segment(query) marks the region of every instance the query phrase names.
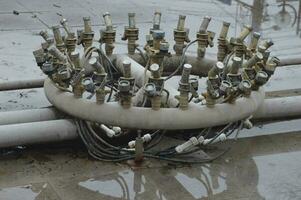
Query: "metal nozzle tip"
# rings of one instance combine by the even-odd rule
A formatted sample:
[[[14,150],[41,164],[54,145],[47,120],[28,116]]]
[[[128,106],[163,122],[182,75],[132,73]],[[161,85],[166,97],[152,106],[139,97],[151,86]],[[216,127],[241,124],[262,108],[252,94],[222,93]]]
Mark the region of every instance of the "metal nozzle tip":
[[[154,65],[153,63],[150,67],[150,71],[155,72],[159,70],[159,65],[155,63]]]

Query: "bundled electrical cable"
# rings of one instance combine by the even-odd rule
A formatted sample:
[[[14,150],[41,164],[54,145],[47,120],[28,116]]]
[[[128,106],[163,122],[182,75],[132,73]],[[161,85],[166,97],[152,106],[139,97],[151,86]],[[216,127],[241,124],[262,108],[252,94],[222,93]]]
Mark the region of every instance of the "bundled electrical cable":
[[[135,148],[128,148],[126,143],[119,146],[115,146],[105,140],[102,135],[96,132],[91,122],[81,120],[77,120],[76,123],[78,130],[80,136],[87,149],[89,154],[94,158],[101,161],[118,162],[135,159]],[[165,131],[155,130],[150,134],[152,139],[148,143],[144,145],[143,157],[182,163],[203,163],[210,162],[218,158],[228,151],[223,151],[210,158],[200,158],[192,159],[190,155],[196,152],[204,150],[205,145],[202,144],[193,145],[186,150],[182,152],[178,152],[177,149],[180,145],[174,145],[166,148],[162,150],[157,150],[156,146],[161,142],[162,138],[166,136]],[[236,129],[238,134],[242,127],[243,120],[239,122],[233,123],[228,124],[219,131],[212,133],[211,129],[205,129],[197,136],[203,138],[203,141],[209,141],[205,144],[209,145],[213,143],[219,138],[221,134],[225,134],[228,138]],[[189,159],[185,159],[185,155],[189,157]]]

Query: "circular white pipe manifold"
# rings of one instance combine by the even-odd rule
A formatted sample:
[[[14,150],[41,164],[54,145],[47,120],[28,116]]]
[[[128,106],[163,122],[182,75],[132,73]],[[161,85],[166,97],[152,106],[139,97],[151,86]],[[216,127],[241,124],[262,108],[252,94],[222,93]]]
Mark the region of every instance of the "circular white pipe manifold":
[[[166,130],[191,129],[195,129],[220,125],[240,120],[248,117],[254,113],[264,101],[264,91],[262,88],[257,91],[253,91],[248,98],[244,97],[237,99],[234,104],[222,103],[224,104],[216,104],[212,109],[204,105],[189,104],[187,111],[176,108],[162,108],[156,111],[150,108],[138,107],[132,107],[128,109],[125,109],[116,102],[105,103],[100,105],[91,100],[74,98],[73,93],[64,92],[57,88],[51,80],[47,78],[44,84],[44,88],[46,96],[53,105],[60,110],[74,117],[103,124],[134,129],[162,129]]]

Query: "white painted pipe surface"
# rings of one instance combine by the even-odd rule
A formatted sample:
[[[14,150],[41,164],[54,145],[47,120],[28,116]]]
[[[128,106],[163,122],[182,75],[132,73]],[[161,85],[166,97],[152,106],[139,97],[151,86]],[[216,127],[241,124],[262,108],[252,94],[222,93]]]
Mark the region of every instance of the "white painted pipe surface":
[[[269,99],[265,99],[264,102],[259,108],[253,116],[253,118],[260,119],[270,119],[277,118],[292,117],[301,116],[301,96],[294,96],[290,97],[285,97]]]
[[[78,137],[77,130],[75,124],[71,120],[67,120],[57,120],[38,122],[27,123],[6,125],[0,125],[0,148],[10,147],[20,145],[34,144],[39,143],[61,141],[74,139]]]
[[[44,78],[41,79],[25,80],[12,81],[4,82],[0,83],[0,91],[14,90],[23,89],[39,88],[43,88]]]
[[[54,108],[43,108],[39,109],[35,109],[21,110],[12,111],[0,112],[0,125],[6,125],[11,124],[24,123],[40,121],[54,120],[60,118],[59,112]]]
[[[100,105],[91,100],[74,98],[73,94],[62,91],[53,85],[55,84],[49,79],[45,80],[44,88],[47,99],[58,109],[74,117],[103,124],[122,127],[122,128],[145,129],[158,129],[173,130],[194,129],[206,127],[210,127],[224,124],[246,118],[253,114],[263,102],[264,98],[264,90],[254,91],[251,94],[248,98],[240,98],[233,104],[224,103],[215,105],[213,108],[208,108],[207,106],[194,104],[189,104],[188,109],[184,111],[177,108],[162,108],[157,111],[143,107],[132,107],[128,109],[125,109],[116,102],[105,103]]]

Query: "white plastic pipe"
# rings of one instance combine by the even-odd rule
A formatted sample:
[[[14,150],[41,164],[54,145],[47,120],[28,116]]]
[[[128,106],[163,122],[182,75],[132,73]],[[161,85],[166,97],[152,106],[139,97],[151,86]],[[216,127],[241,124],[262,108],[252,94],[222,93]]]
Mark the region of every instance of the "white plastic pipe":
[[[4,125],[0,126],[0,148],[2,148],[20,145],[40,143],[47,142],[53,142],[58,141],[69,140],[74,139],[78,137],[77,130],[75,124],[70,120],[54,120],[50,121],[36,122],[31,123],[27,123],[8,125]]]
[[[43,77],[42,79],[24,80],[11,81],[5,82],[0,83],[0,91],[15,90],[22,89],[39,88],[43,87],[44,79]]]
[[[44,88],[47,99],[58,109],[74,117],[103,124],[122,127],[122,128],[143,129],[159,129],[172,130],[195,129],[220,125],[246,118],[253,114],[263,102],[264,98],[264,93],[263,89],[251,93],[250,97],[246,98],[240,98],[233,104],[224,103],[215,105],[212,109],[205,106],[193,104],[189,104],[188,109],[184,111],[177,108],[162,108],[156,111],[150,108],[138,107],[132,107],[128,109],[125,109],[116,102],[105,103],[100,105],[91,100],[74,98],[73,94],[64,92],[53,85],[54,83],[49,79],[45,80]]]
[[[292,117],[301,116],[301,96],[294,96],[290,97],[285,97],[269,99],[265,99],[264,102],[259,108],[253,116],[253,118],[258,119],[271,119],[275,118]]]
[[[34,109],[22,110],[12,111],[0,112],[0,125],[6,125],[11,124],[24,123],[40,121],[54,120],[60,118],[60,116],[58,112],[55,108],[42,108],[40,109]]]

